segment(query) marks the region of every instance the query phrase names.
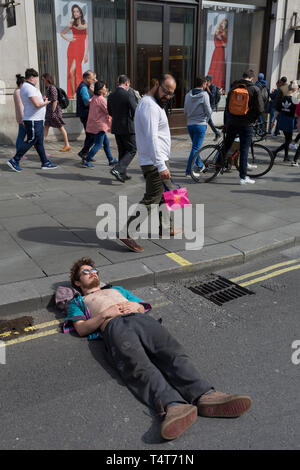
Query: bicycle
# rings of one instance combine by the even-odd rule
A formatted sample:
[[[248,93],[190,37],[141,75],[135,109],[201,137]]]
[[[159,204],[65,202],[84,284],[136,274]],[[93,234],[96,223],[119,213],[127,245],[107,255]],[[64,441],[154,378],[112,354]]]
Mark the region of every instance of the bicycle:
[[[230,171],[233,165],[239,170],[239,163],[240,149],[238,148],[233,151],[232,155],[229,155],[230,149],[226,156],[224,155],[225,137],[225,126],[218,126],[216,127],[222,131],[223,136],[222,140],[216,144],[209,144],[204,146],[195,154],[191,163],[191,176],[194,181],[207,183],[211,181],[219,174]],[[265,146],[252,140],[250,148],[250,154],[248,158],[249,170],[251,177],[260,178],[270,171],[274,163],[275,158],[272,152]],[[200,155],[203,165],[202,167],[197,164],[199,163],[198,159]]]

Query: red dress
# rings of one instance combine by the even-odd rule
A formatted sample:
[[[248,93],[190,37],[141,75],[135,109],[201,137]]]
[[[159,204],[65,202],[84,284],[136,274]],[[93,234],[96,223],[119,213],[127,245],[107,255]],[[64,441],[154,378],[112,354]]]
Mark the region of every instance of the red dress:
[[[82,63],[84,58],[86,37],[87,33],[87,29],[79,29],[73,26],[72,28],[73,38],[76,40],[69,43],[67,54],[68,62],[68,66],[67,73],[68,77],[67,94],[69,98],[73,98],[75,92],[82,80]],[[76,75],[75,90],[72,89],[70,78],[70,69],[75,59],[76,65]]]
[[[227,44],[227,35],[222,32],[216,32],[214,36],[215,49],[212,56],[211,63],[209,68],[208,75],[211,75],[213,78],[213,83],[224,90],[226,85],[226,69],[225,52],[225,48]]]

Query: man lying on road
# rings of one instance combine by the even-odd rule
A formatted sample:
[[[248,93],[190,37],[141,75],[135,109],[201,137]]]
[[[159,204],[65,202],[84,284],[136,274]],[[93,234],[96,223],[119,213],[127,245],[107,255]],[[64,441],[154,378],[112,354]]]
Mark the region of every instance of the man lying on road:
[[[199,373],[181,346],[158,321],[146,313],[152,307],[122,287],[101,288],[97,270],[92,259],[83,258],[75,262],[71,270],[71,282],[73,287],[81,292],[70,302],[68,312],[64,325],[64,332],[72,325],[80,336],[85,336],[99,332],[104,341],[109,358],[132,393],[145,404],[154,409],[164,418],[161,427],[161,436],[168,441],[177,438],[196,421],[197,415],[213,417],[238,417],[252,406],[250,397],[243,395],[229,395],[215,390],[212,385],[201,378]]]

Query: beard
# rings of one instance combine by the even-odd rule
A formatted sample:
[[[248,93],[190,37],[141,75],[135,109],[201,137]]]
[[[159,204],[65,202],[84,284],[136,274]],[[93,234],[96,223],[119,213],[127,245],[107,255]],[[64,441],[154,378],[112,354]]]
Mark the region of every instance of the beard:
[[[163,109],[167,106],[168,100],[166,98],[162,99],[159,96],[159,91],[158,93],[159,88],[157,88],[157,90],[155,92],[154,97],[157,102],[158,105]]]
[[[95,277],[93,277],[93,278],[85,283],[84,288],[88,289],[95,288],[99,287],[100,286],[100,282],[99,278]]]

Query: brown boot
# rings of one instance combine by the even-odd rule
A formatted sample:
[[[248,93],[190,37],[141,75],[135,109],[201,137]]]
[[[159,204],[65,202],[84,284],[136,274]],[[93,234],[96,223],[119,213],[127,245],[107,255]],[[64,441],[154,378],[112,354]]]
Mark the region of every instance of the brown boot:
[[[231,395],[217,391],[212,390],[202,395],[197,402],[198,412],[199,416],[214,417],[237,417],[247,411],[251,406],[252,401],[250,397],[245,395]]]
[[[144,248],[136,243],[135,240],[131,239],[132,238],[123,239],[119,238],[119,240],[127,246],[130,250],[134,252],[139,253],[144,251]]]
[[[189,404],[183,404],[181,405],[170,406],[167,410],[167,413],[163,422],[161,426],[161,435],[164,439],[169,440],[176,439],[197,420],[197,407]]]

